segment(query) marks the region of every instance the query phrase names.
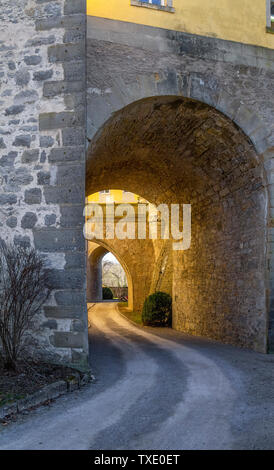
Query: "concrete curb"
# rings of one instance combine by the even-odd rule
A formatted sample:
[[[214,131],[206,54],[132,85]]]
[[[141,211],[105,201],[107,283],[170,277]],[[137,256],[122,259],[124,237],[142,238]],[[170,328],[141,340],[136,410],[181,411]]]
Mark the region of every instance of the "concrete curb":
[[[93,376],[89,373],[84,374],[82,375],[76,371],[71,374],[67,380],[61,380],[45,386],[33,394],[29,395],[24,398],[10,404],[0,407],[0,421],[10,416],[26,411],[44,404],[61,396],[67,393],[72,392],[84,386],[93,381]]]
[[[117,305],[116,308],[117,312],[125,319],[130,323],[136,327],[142,330],[146,328],[146,326],[142,325],[140,325],[136,323],[132,320],[130,319],[120,311],[119,305]]]

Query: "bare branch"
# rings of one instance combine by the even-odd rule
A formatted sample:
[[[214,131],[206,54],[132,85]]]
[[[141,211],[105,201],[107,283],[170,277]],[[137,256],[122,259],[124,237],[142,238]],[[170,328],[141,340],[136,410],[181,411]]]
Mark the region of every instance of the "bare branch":
[[[7,245],[0,242],[0,337],[2,344],[2,354],[7,368],[16,368],[16,364],[20,353],[22,351],[24,335],[29,328],[34,317],[39,312],[49,296],[50,290],[48,286],[48,280],[43,259],[34,249],[29,249],[18,246]]]

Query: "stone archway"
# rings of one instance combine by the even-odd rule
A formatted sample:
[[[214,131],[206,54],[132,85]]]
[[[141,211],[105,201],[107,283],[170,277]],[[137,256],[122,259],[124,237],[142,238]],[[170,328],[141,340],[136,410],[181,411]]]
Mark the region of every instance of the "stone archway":
[[[124,270],[126,275],[128,287],[128,305],[130,309],[133,309],[134,299],[133,276],[128,266],[128,260],[125,261],[125,257],[124,253],[119,246],[116,246],[116,243],[111,243],[104,240],[95,240],[93,241],[88,241],[87,272],[87,301],[102,300],[102,258],[109,252],[113,254],[119,262]]]
[[[102,300],[102,260],[104,256],[108,253],[107,249],[95,243],[89,242],[88,245],[87,270],[87,302],[99,301]]]
[[[263,164],[251,141],[235,123],[214,108],[202,102],[179,96],[162,96],[140,100],[129,105],[117,112],[102,126],[90,144],[87,162],[87,194],[109,187],[124,187],[128,190],[142,195],[153,203],[191,203],[193,218],[191,250],[173,253],[173,287],[174,327],[185,332],[208,337],[265,352],[267,347],[268,314],[267,309],[266,248],[268,199]]]

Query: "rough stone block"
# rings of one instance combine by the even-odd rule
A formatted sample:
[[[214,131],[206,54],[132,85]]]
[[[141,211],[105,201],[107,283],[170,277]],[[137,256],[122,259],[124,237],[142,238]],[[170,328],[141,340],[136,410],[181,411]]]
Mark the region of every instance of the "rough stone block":
[[[66,332],[54,332],[54,336],[50,338],[52,345],[58,348],[82,348],[84,344],[84,336],[82,333]]]
[[[53,63],[58,62],[62,62],[78,60],[82,57],[85,57],[85,42],[83,41],[84,42],[73,44],[75,43],[69,44],[62,44],[54,46],[50,46],[48,50],[48,52],[49,62]]]
[[[21,412],[30,409],[43,403],[47,401],[47,396],[46,392],[43,387],[43,389],[39,390],[36,392],[22,399],[17,402],[17,406],[18,412]]]
[[[41,63],[42,59],[42,57],[37,55],[33,55],[31,56],[25,56],[24,58],[24,62],[29,66],[33,65],[37,65]]]
[[[50,400],[54,399],[58,397],[67,393],[67,384],[65,381],[61,380],[61,381],[56,382],[45,387],[44,386],[44,391],[45,391],[47,395],[47,399]]]
[[[38,19],[36,22],[36,31],[44,31],[61,28],[69,30],[81,28],[79,27],[85,28],[86,20],[86,14],[76,14],[74,15],[69,15],[52,18],[42,19]]]
[[[30,163],[34,163],[38,161],[39,155],[39,149],[30,149],[32,150],[28,150],[24,151],[23,155],[22,156],[22,163],[26,163],[26,164]]]
[[[81,62],[67,62],[63,64],[64,73],[64,77],[66,81],[79,81],[80,77],[84,78],[86,73],[86,66],[84,61],[79,61]]]
[[[56,17],[61,16],[62,8],[61,4],[60,4],[56,2],[52,1],[50,2],[46,2],[46,4],[43,10],[44,14],[48,16],[49,17]]]
[[[66,186],[67,185],[71,186],[71,185],[75,184],[75,181],[79,181],[83,186],[83,184],[85,180],[85,164],[78,163],[76,164],[70,164],[64,163],[63,165],[59,165],[58,167],[56,179],[56,184],[58,185],[62,185]]]
[[[61,215],[60,223],[62,227],[79,227],[83,228],[85,222],[84,213],[84,202],[81,204],[69,206],[64,206],[60,207]]]
[[[18,135],[20,136],[16,136],[14,141],[13,144],[16,147],[28,147],[29,149],[31,142],[31,136],[29,135]]]
[[[39,119],[39,128],[41,131],[46,130],[51,130],[69,127],[77,127],[84,124],[85,120],[85,115],[84,111],[82,112],[68,112],[52,113],[48,113],[40,114]]]
[[[49,162],[54,163],[61,163],[67,161],[81,161],[85,160],[85,149],[83,146],[79,146],[73,147],[69,148],[56,148],[52,149],[49,155]]]
[[[40,204],[42,199],[42,194],[41,189],[37,188],[31,188],[33,189],[26,190],[25,193],[25,203],[28,204]]]
[[[85,89],[85,81],[81,80],[77,80],[79,81],[49,81],[44,84],[43,93],[44,97],[49,98],[63,94],[68,94],[86,90]]]
[[[8,65],[9,70],[15,70],[16,69],[16,65],[14,61],[10,61],[9,60]]]
[[[21,167],[23,168],[18,168],[15,172],[15,174],[13,179],[13,183],[15,186],[16,188],[16,185],[26,185],[30,184],[33,180],[33,176],[32,175],[26,167]]]
[[[77,204],[84,203],[85,196],[84,187],[85,186],[75,185],[65,187],[61,186],[46,186],[44,189],[44,193],[45,199],[47,204]]]
[[[25,107],[24,105],[13,105],[11,106],[5,110],[5,115],[7,116],[12,115],[16,115],[22,113],[24,111]]]
[[[78,93],[73,93],[64,95],[64,100],[66,108],[66,109],[71,110],[78,111],[76,110],[81,110],[85,109],[86,103],[86,97],[84,93],[80,92]]]
[[[67,31],[65,34],[63,39],[64,43],[70,43],[79,42],[85,40],[85,31],[83,30],[73,29],[75,30]]]
[[[49,148],[53,146],[55,141],[54,142],[54,138],[50,136],[41,136],[40,139],[40,147],[43,148]]]
[[[33,230],[35,248],[43,252],[52,253],[62,251],[80,251],[84,250],[85,242],[82,231],[81,229],[66,229],[62,228],[58,229],[53,227],[49,227],[45,228],[37,229]]]
[[[27,69],[22,69],[18,71],[17,71],[15,75],[15,79],[16,85],[20,86],[24,86],[28,84],[30,80],[30,74]]]
[[[57,218],[55,214],[49,214],[51,215],[46,215],[44,221],[45,219],[45,225],[48,227],[53,225],[57,222],[56,221]]]
[[[17,225],[17,217],[13,216],[9,217],[6,221],[6,225],[11,228],[15,228]]]
[[[48,328],[52,330],[56,330],[58,329],[58,325],[56,320],[50,319],[47,321],[42,323],[42,327],[44,328]]]
[[[50,172],[49,172],[42,171],[37,173],[37,184],[40,185],[49,185],[50,183]]]
[[[85,285],[85,281],[86,275],[85,270],[81,269],[61,270],[63,269],[52,269],[48,271],[49,283],[52,288],[57,290],[72,289],[77,289],[75,290],[83,289]]]
[[[44,311],[45,315],[47,318],[60,319],[79,319],[83,318],[86,312],[86,308],[83,306],[76,307],[62,306],[44,306]]]
[[[73,320],[71,327],[71,331],[78,332],[80,333],[85,331],[85,324],[80,320]]]
[[[7,154],[0,158],[0,166],[3,167],[8,167],[10,168],[14,166],[15,159],[17,158],[18,153],[16,152],[10,152]]]
[[[86,0],[66,0],[65,3],[64,10],[64,14],[69,15],[71,14],[84,13],[86,12]]]
[[[37,216],[35,213],[31,212],[27,212],[23,217],[21,221],[21,227],[25,229],[32,229],[35,225],[37,221]]]
[[[33,76],[33,80],[36,81],[43,81],[51,79],[53,75],[53,71],[51,68],[50,70],[40,71],[34,73]]]
[[[0,205],[5,205],[7,204],[12,205],[17,203],[17,196],[15,194],[9,193],[4,193],[0,194]]]
[[[86,257],[85,253],[78,252],[76,253],[67,253],[65,254],[66,264],[65,268],[67,269],[76,268],[85,268],[86,262]]]
[[[47,37],[41,37],[37,36],[33,38],[28,40],[25,45],[25,47],[39,47],[45,45],[51,45],[55,43],[56,39],[55,35],[51,35]]]
[[[72,362],[77,365],[82,367],[88,370],[88,357],[86,352],[81,351],[81,352],[78,350],[73,350],[72,348]]]
[[[80,127],[82,128],[69,128],[63,129],[62,133],[63,141],[63,146],[79,146],[84,144],[85,140],[85,131],[84,127]]]
[[[30,242],[30,238],[28,236],[16,235],[14,237],[14,245],[20,246],[24,248],[29,248],[31,244]]]
[[[24,90],[15,95],[14,100],[18,105],[25,104],[29,104],[33,103],[38,100],[39,97],[37,91],[35,90]]]
[[[58,305],[69,306],[85,306],[86,309],[86,295],[85,291],[79,291],[63,290],[61,291],[56,291],[54,294],[55,300]]]
[[[43,150],[41,153],[40,159],[40,163],[45,163],[46,161],[46,156],[47,156],[45,151]]]

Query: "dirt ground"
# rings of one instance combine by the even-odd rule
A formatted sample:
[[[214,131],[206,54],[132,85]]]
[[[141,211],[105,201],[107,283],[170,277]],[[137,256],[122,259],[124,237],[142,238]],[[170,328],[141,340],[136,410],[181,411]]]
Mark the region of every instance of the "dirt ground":
[[[0,407],[22,398],[39,390],[45,385],[47,385],[63,379],[69,378],[75,371],[69,368],[59,365],[54,365],[45,363],[23,360],[20,361],[16,371],[9,371],[4,369],[4,365],[0,358]]]

